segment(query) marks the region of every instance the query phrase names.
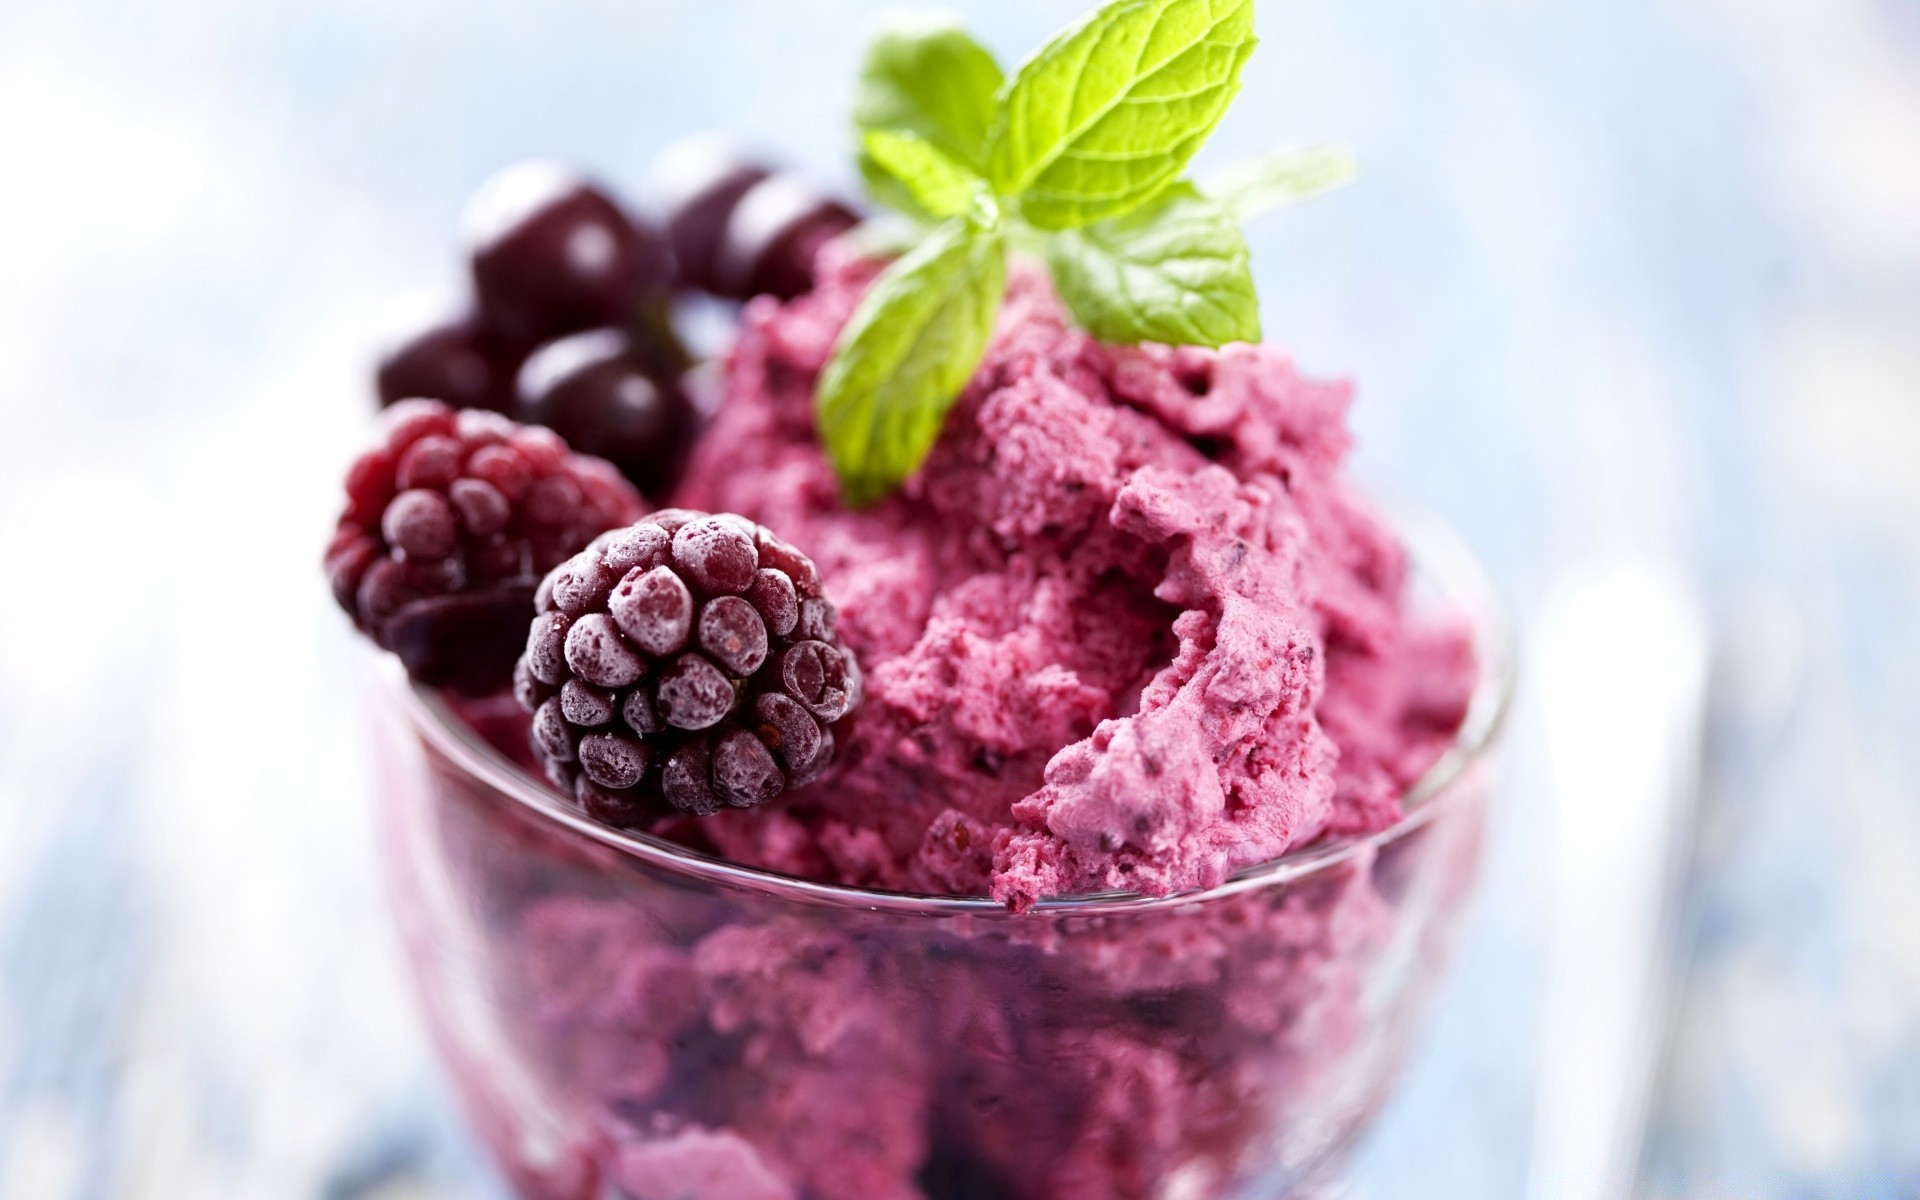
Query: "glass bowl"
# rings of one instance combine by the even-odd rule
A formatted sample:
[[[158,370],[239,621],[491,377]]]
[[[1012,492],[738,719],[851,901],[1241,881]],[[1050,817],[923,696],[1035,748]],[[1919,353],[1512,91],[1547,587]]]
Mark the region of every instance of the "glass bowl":
[[[1318,844],[1242,872],[1215,889],[1167,898],[1106,894],[1046,902],[1018,916],[985,899],[927,898],[825,885],[756,871],[590,822],[456,721],[440,701],[383,666],[376,718],[384,870],[422,1008],[472,1125],[520,1194],[532,1200],[1216,1200],[1287,1195],[1330,1172],[1387,1095],[1443,969],[1477,868],[1494,741],[1510,693],[1510,648],[1483,575],[1448,533],[1407,519],[1417,592],[1473,621],[1482,678],[1455,744],[1404,798],[1404,819],[1373,836]]]

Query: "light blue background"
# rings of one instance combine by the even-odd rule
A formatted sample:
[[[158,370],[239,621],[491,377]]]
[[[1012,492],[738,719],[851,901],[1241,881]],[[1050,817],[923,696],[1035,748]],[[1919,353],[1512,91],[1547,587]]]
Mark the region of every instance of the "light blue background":
[[[364,431],[367,362],[397,295],[454,284],[453,229],[464,195],[497,165],[533,153],[577,160],[629,189],[674,135],[711,126],[741,131],[831,179],[845,180],[847,80],[874,5],[843,0],[286,2],[4,0],[0,16],[0,1197],[42,1200],[142,1197],[459,1197],[491,1194],[418,1040],[370,869],[356,658],[315,570],[342,465]],[[1561,568],[1590,551],[1622,546],[1678,560],[1698,584],[1721,635],[1701,873],[1693,881],[1687,985],[1647,1166],[1650,1195],[1892,1196],[1920,1191],[1920,213],[1920,10],[1909,0],[1265,1],[1245,94],[1203,161],[1295,141],[1343,139],[1366,166],[1361,184],[1253,229],[1267,330],[1314,371],[1356,375],[1362,471],[1454,521],[1491,564],[1523,620]],[[1404,1090],[1365,1146],[1344,1189],[1359,1197],[1508,1197],[1521,1193],[1538,1045],[1545,827],[1530,714],[1522,706],[1485,886],[1458,974]],[[1080,0],[957,5],[1006,58],[1076,13]]]

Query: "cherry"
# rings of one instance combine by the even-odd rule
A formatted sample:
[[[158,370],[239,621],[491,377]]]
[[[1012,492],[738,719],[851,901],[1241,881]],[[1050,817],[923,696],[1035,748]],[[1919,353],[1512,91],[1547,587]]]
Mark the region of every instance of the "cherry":
[[[781,174],[766,178],[746,190],[731,211],[714,267],[714,290],[719,295],[741,299],[764,293],[788,300],[812,289],[814,255],[824,243],[855,225],[859,218],[849,207],[823,194],[795,175]]]
[[[608,459],[647,496],[663,496],[676,478],[698,424],[697,413],[673,374],[648,369],[635,352],[633,340],[623,329],[606,328],[582,332],[552,343],[535,352],[520,371],[517,416],[522,421],[544,425],[560,435],[575,451]]]
[[[672,259],[664,236],[650,225],[633,219],[602,191],[565,169],[533,161],[510,167],[490,179],[475,195],[467,214],[467,237],[476,296],[487,324],[507,337],[536,341],[596,326],[624,324],[647,297],[664,297],[671,285]]]
[[[421,397],[438,400],[456,408],[478,408],[504,412],[512,402],[514,377],[525,351],[483,328],[477,317],[468,314],[424,330],[391,348],[380,360],[376,377],[377,394],[383,407],[404,399]]]
[[[743,195],[771,174],[771,168],[740,156],[725,140],[708,134],[680,141],[659,156],[654,165],[649,188],[665,214],[665,225],[683,285],[710,292],[718,292],[715,269],[728,221]]]

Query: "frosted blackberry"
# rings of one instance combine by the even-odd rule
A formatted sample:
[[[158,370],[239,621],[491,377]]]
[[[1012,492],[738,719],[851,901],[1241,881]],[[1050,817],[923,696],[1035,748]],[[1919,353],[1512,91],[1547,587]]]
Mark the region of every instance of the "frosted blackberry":
[[[705,816],[726,807],[752,808],[818,777],[834,755],[833,725],[859,702],[860,678],[856,659],[837,634],[833,608],[810,559],[763,528],[735,516],[666,510],[595,539],[590,546],[553,569],[539,585],[522,655],[514,673],[515,694],[532,715],[532,744],[551,777],[597,820],[630,825],[673,810]]]
[[[635,520],[644,507],[630,485],[607,462],[574,454],[549,430],[520,426],[494,413],[473,410],[457,413],[435,400],[406,400],[385,410],[381,442],[354,462],[346,479],[347,503],[325,557],[325,568],[336,599],[362,632],[400,657],[414,680],[471,694],[495,691],[513,682],[522,697],[534,694],[534,680],[512,681],[514,662],[525,645],[541,576],[605,531]]]

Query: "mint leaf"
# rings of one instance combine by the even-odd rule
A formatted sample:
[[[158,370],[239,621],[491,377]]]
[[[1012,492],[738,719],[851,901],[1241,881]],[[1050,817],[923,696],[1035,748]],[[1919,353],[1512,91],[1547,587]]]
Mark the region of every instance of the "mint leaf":
[[[1206,181],[1201,190],[1227,207],[1242,222],[1289,203],[1350,182],[1358,176],[1358,160],[1344,147],[1325,145],[1267,153],[1228,167]]]
[[[1017,197],[1025,220],[1042,229],[1070,229],[1124,214],[1149,200],[1178,177],[1237,94],[1241,70],[1254,47],[1253,0],[1112,0],[1056,37],[1021,66],[1005,89],[987,149],[988,176],[1001,196]]]
[[[995,112],[995,99],[1004,77],[993,56],[970,37],[951,14],[900,14],[880,30],[869,47],[856,94],[853,118],[859,131],[892,130],[917,134],[957,161],[978,170],[984,165],[983,150]]]
[[[1232,341],[1258,341],[1260,334],[1258,305],[1250,270],[1250,255],[1233,214],[1183,181],[1168,188],[1154,204],[1122,217],[1051,235],[1045,252],[1060,294],[1082,326],[1101,340],[1124,343],[1151,342],[1219,346]]]
[[[915,134],[874,129],[864,134],[863,143],[867,156],[907,190],[918,208],[936,218],[960,216],[971,208],[984,189],[984,182],[976,173],[945,154],[931,142]]]
[[[816,388],[816,415],[821,436],[849,504],[862,505],[877,501],[920,465],[937,437],[945,415],[977,366],[991,334],[1005,283],[1005,246],[1001,231],[956,218],[938,227],[919,246],[889,266],[868,289],[842,333]]]

